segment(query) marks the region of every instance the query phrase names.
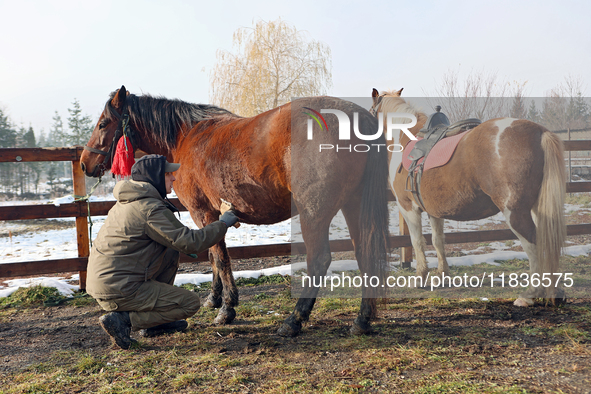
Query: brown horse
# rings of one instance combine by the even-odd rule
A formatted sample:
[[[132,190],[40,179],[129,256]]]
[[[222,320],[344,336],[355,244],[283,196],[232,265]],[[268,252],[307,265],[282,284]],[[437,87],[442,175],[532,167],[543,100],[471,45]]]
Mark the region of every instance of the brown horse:
[[[443,227],[444,219],[462,221],[475,220],[489,217],[501,211],[504,215],[509,226],[521,242],[530,262],[530,274],[557,273],[559,260],[566,233],[564,214],[565,186],[565,171],[562,142],[558,137],[540,125],[529,121],[509,118],[498,118],[483,123],[469,131],[460,141],[450,161],[445,165],[425,171],[421,178],[420,191],[425,210],[420,207],[420,203],[408,189],[407,182],[408,171],[401,165],[401,154],[390,154],[390,186],[394,193],[401,213],[408,225],[411,238],[417,261],[417,273],[425,279],[428,269],[424,251],[425,241],[422,235],[421,212],[428,212],[433,234],[432,238],[438,257],[438,273],[450,274],[445,255]],[[373,106],[370,112],[385,116],[389,113],[410,113],[416,116],[417,124],[409,130],[415,136],[426,122],[427,116],[399,97],[402,90],[380,94],[375,88],[372,94]],[[533,305],[533,298],[546,298],[553,302],[564,297],[562,288],[556,288],[555,283],[548,287],[530,288],[515,301],[515,305],[522,306]],[[403,147],[410,141],[409,137],[401,132],[399,142]]]
[[[349,113],[354,111],[359,113],[359,129],[374,135],[378,127],[376,119],[364,109],[346,101],[328,97],[298,100],[250,118],[242,118],[218,107],[130,94],[122,87],[112,93],[81,157],[81,165],[87,175],[97,177],[110,168],[113,148],[120,137],[121,119],[129,119],[129,135],[135,148],[148,153],[160,154],[181,165],[175,175],[174,190],[196,224],[201,227],[219,219],[220,198],[233,202],[241,222],[258,225],[275,223],[299,214],[302,234],[306,247],[308,274],[312,277],[324,277],[330,264],[329,231],[330,221],[341,209],[346,219],[361,271],[384,278],[387,268],[387,157],[383,149],[365,153],[331,150],[319,151],[319,143],[338,145],[338,117],[325,115],[325,129],[314,123],[314,140],[308,140],[307,130],[309,117],[303,105],[317,109],[330,108]],[[221,307],[215,323],[228,324],[235,318],[238,293],[233,277],[225,241],[221,242],[208,251],[213,270],[212,290],[204,305],[210,307]],[[279,329],[278,334],[295,336],[301,329],[302,322],[308,319],[319,289],[307,283],[293,313]],[[369,321],[375,314],[375,297],[370,298],[370,289],[363,289],[361,308],[351,332],[364,333],[370,329]],[[354,134],[350,143],[361,142]]]

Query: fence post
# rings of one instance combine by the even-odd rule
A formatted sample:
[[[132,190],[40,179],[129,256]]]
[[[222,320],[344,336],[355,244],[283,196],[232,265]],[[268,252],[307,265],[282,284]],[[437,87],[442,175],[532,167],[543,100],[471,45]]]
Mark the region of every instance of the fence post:
[[[412,247],[400,247],[400,256],[401,268],[407,269],[411,268],[412,256]],[[399,214],[399,231],[400,235],[409,235],[409,231],[408,226],[403,217],[402,214]]]
[[[83,257],[88,258],[90,253],[89,246],[88,220],[87,218],[88,214],[86,201],[77,203],[81,205],[80,210],[80,214],[76,218],[76,229],[77,239],[78,257]],[[83,148],[81,147],[76,147],[76,160],[72,162],[73,185],[74,195],[81,196],[86,196],[86,191],[85,176],[80,165],[80,158]],[[86,271],[79,271],[79,286],[80,290],[86,290]]]

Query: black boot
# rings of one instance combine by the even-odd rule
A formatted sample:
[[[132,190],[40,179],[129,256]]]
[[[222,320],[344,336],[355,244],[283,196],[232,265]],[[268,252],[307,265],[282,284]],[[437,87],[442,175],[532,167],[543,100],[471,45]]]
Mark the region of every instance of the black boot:
[[[132,343],[137,342],[130,337],[131,331],[131,324],[128,312],[111,312],[100,317],[99,321],[102,327],[114,340],[119,347],[123,349],[129,349]]]
[[[180,332],[184,330],[189,326],[186,320],[180,320],[176,321],[162,324],[146,329],[139,330],[139,334],[143,337],[153,337],[165,334],[171,333]]]

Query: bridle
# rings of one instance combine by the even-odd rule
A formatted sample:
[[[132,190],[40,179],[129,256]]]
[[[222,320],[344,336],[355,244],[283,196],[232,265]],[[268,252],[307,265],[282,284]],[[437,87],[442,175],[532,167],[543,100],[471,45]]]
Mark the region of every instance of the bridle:
[[[119,140],[123,135],[130,136],[129,115],[127,106],[121,115],[111,107],[112,111],[110,112],[115,115],[118,119],[118,124],[117,129],[108,150],[103,150],[90,147],[86,145],[82,149],[98,154],[105,156],[104,160],[97,167],[94,172],[99,170],[101,174],[107,171],[106,167],[105,162],[109,162],[112,164],[115,149]],[[109,106],[111,105],[109,102]]]
[[[378,110],[379,106],[380,107],[383,97],[382,95],[380,96],[378,96],[377,100],[378,99],[376,104],[371,107],[369,111],[371,115],[375,117],[379,111]]]

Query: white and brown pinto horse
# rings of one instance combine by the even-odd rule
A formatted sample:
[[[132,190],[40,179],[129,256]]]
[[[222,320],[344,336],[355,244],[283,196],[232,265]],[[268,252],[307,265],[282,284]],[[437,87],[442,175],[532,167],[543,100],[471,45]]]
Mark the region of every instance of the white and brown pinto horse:
[[[420,193],[432,227],[432,238],[438,257],[438,273],[449,274],[449,267],[445,257],[443,225],[445,219],[460,221],[477,220],[502,212],[510,228],[518,238],[530,261],[530,274],[558,273],[559,258],[566,235],[566,228],[564,215],[565,185],[566,181],[562,142],[557,136],[540,125],[527,120],[508,118],[498,118],[484,122],[465,134],[460,141],[450,161],[441,167],[433,168],[423,173],[420,186]],[[422,234],[421,214],[423,210],[407,187],[407,170],[400,164],[401,154],[390,154],[390,184],[401,213],[408,225],[411,238],[417,261],[417,273],[425,279],[428,269],[424,251],[426,243]],[[426,122],[427,116],[399,97],[402,90],[380,94],[374,88],[372,113],[383,115],[394,112],[415,114],[418,123],[409,130],[415,136]],[[564,293],[561,287],[555,287],[555,275],[551,275],[553,282],[551,287],[530,288],[515,301],[516,306],[532,306],[535,298],[544,298],[553,303],[564,299]],[[399,143],[404,147],[411,139],[401,131]]]

